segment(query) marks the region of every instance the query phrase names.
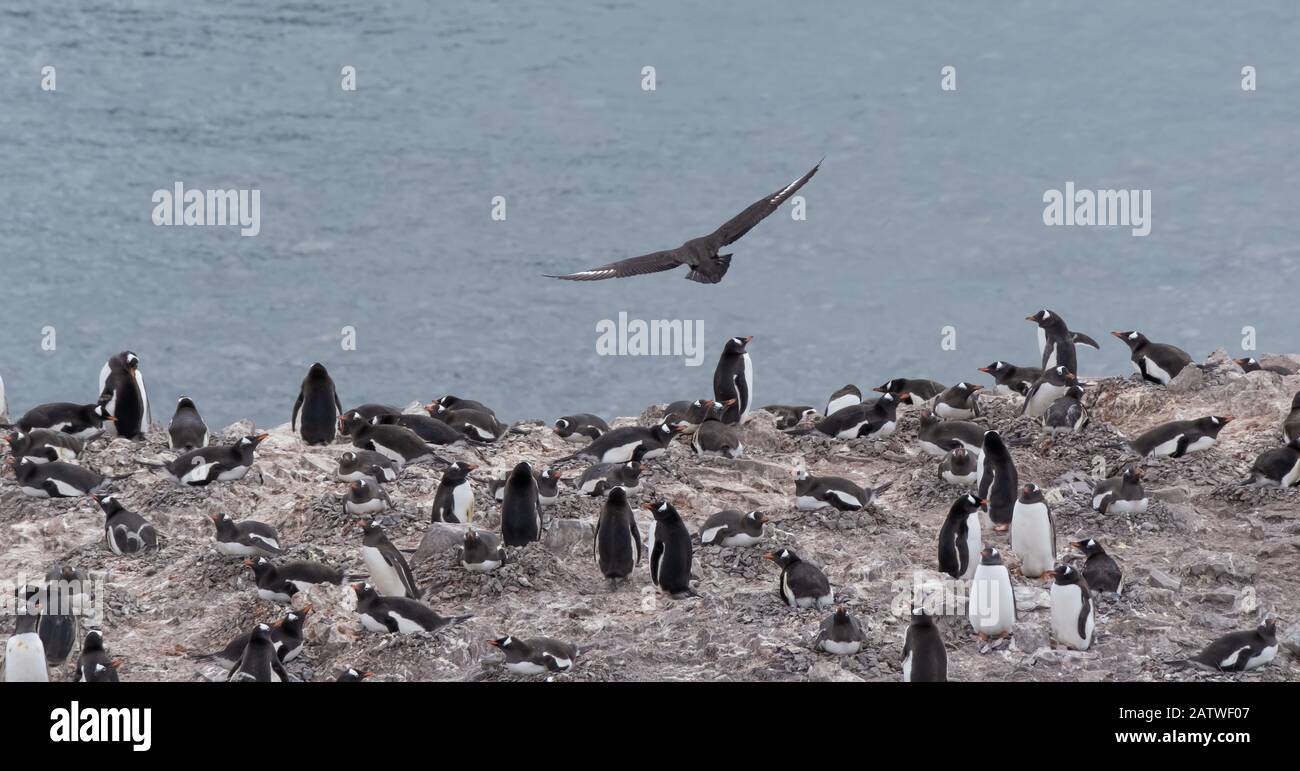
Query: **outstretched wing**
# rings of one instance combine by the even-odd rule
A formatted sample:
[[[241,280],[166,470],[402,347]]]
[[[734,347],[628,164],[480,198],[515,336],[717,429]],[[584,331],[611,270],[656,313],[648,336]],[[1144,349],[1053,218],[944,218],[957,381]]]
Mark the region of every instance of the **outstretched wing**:
[[[1077,345],[1083,345],[1091,347],[1100,351],[1100,347],[1099,343],[1089,336],[1085,334],[1077,332],[1071,332],[1072,341]]]
[[[718,228],[710,237],[720,246],[730,245],[742,237],[757,224],[772,213],[784,202],[804,185],[818,171],[821,161],[804,175],[783,188],[757,201]]]
[[[565,275],[555,275],[545,274],[547,277],[575,281],[591,281],[636,276],[669,270],[686,263],[679,248],[651,253],[614,262],[587,270]]]

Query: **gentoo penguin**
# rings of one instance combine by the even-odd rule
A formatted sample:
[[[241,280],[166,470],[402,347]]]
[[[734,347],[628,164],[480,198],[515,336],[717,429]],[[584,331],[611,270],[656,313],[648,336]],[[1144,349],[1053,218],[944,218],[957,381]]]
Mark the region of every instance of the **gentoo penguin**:
[[[635,460],[616,464],[595,464],[587,468],[580,477],[577,486],[582,493],[592,496],[600,496],[613,486],[621,486],[630,491],[638,490],[641,463]]]
[[[425,442],[429,444],[443,446],[463,444],[467,437],[463,432],[449,423],[426,414],[402,414],[375,415],[369,422],[375,425],[397,425],[411,430]]]
[[[1025,319],[1034,322],[1038,325],[1038,339],[1041,357],[1041,368],[1045,370],[1058,366],[1065,366],[1070,372],[1077,372],[1076,344],[1082,344],[1100,350],[1099,344],[1092,338],[1084,334],[1071,332],[1063,318],[1051,310],[1043,309]]]
[[[713,513],[700,529],[701,545],[714,545],[728,547],[745,547],[757,545],[762,539],[764,526],[768,521],[768,517],[759,511],[744,513],[738,510],[730,509]]]
[[[726,410],[733,405],[729,402],[720,402],[713,405],[712,414],[702,422],[692,436],[691,445],[696,455],[713,455],[732,458],[741,457],[744,448],[738,426],[726,424],[723,419]]]
[[[90,629],[86,633],[74,676],[74,682],[119,682],[117,668],[122,662],[118,660],[112,660],[104,649],[102,633],[97,629]]]
[[[530,463],[520,461],[514,468],[507,479],[504,489],[501,518],[501,534],[504,545],[509,547],[522,546],[541,539],[542,525],[537,485]]]
[[[7,641],[4,662],[4,681],[9,683],[20,682],[49,682],[46,656],[43,643],[37,631],[40,607],[39,596],[40,590],[31,586],[20,588],[17,598],[16,611],[17,619],[14,633]]]
[[[1074,650],[1086,651],[1094,640],[1095,620],[1090,589],[1082,574],[1069,565],[1057,565],[1053,571],[1054,579],[1050,592],[1052,632],[1057,641]]]
[[[690,239],[677,248],[653,252],[617,261],[579,272],[563,275],[546,275],[551,278],[575,281],[592,281],[641,275],[669,270],[686,264],[690,269],[685,278],[701,283],[716,284],[722,280],[730,265],[732,253],[719,253],[723,247],[733,244],[765,218],[774,212],[815,174],[820,166],[820,162],[805,174],[777,191],[754,202],[710,234]]]
[[[980,367],[979,371],[993,376],[995,383],[995,391],[1000,394],[1007,395],[1016,394],[1025,395],[1036,381],[1042,376],[1043,370],[1037,367],[1020,367],[1001,360],[998,360],[985,367]]]
[[[640,563],[643,549],[640,533],[622,487],[614,487],[610,492],[603,506],[597,522],[593,542],[593,551],[596,564],[602,575],[612,583],[630,577],[636,565]]]
[[[266,624],[258,624],[252,632],[239,661],[230,670],[227,677],[227,682],[289,682],[289,676],[276,652],[271,636],[271,627]]]
[[[1020,414],[1035,418],[1041,418],[1055,401],[1064,396],[1077,379],[1074,373],[1063,366],[1057,366],[1046,370],[1029,390],[1021,407]]]
[[[166,472],[175,483],[184,486],[199,487],[220,481],[236,481],[243,478],[254,464],[256,447],[268,438],[268,433],[243,436],[233,444],[212,446],[187,452],[165,465]]]
[[[89,594],[83,573],[67,565],[54,565],[47,571],[44,604],[38,624],[38,632],[42,642],[47,662],[52,667],[62,666],[70,654],[79,636],[79,611],[75,604],[77,595]]]
[[[345,411],[340,408],[338,414],[341,415],[351,413],[355,413],[361,417],[365,422],[372,423],[376,417],[387,416],[395,416],[403,414],[400,408],[389,405],[374,403],[365,403],[355,408]]]
[[[1084,391],[1076,381],[1068,387],[1064,395],[1052,402],[1042,417],[1042,425],[1052,438],[1059,432],[1078,433],[1086,426],[1089,420],[1088,412],[1082,402]]]
[[[346,452],[340,456],[337,473],[339,480],[348,482],[364,479],[377,483],[386,483],[394,481],[401,469],[400,463],[375,451],[357,449]]]
[[[291,416],[291,429],[300,433],[303,441],[310,445],[328,444],[334,441],[338,416],[343,412],[334,382],[323,365],[318,362],[312,365],[302,382]]]
[[[1283,434],[1285,441],[1290,442],[1300,436],[1300,392],[1297,392],[1293,397],[1290,410],[1283,423]]]
[[[49,429],[35,429],[29,432],[23,431],[14,432],[5,437],[13,457],[17,460],[28,458],[37,463],[43,463],[51,460],[49,450],[53,450],[55,460],[74,463],[84,449],[84,443],[72,435]]]
[[[509,427],[498,420],[493,413],[481,410],[460,408],[450,409],[438,403],[434,403],[425,407],[431,418],[444,423],[458,433],[461,438],[478,443],[489,443],[495,441],[505,434]]]
[[[1014,505],[1010,536],[1011,548],[1020,559],[1021,574],[1029,578],[1038,578],[1055,568],[1057,554],[1056,541],[1055,519],[1041,489],[1033,483],[1024,486],[1018,499]]]
[[[981,553],[981,559],[971,581],[968,600],[968,620],[981,641],[996,635],[1004,636],[1009,635],[1018,619],[1010,576],[997,550],[987,545]]]
[[[980,480],[977,490],[978,497],[986,502],[988,514],[995,531],[1006,531],[1010,525],[1019,489],[1017,470],[1010,453],[998,432],[991,429],[985,433],[979,462],[980,470]]]
[[[712,417],[714,413],[714,399],[697,399],[693,401],[674,402],[668,405],[662,422],[674,429],[677,433],[688,436],[693,434],[701,424]]]
[[[979,484],[978,462],[975,454],[971,453],[963,446],[956,446],[939,463],[939,477],[947,483],[959,486],[975,487]]]
[[[565,672],[572,667],[578,652],[576,646],[546,637],[523,639],[509,636],[488,640],[487,644],[497,648],[505,654],[503,663],[506,669],[513,674],[524,675],[538,675]]]
[[[116,420],[105,405],[97,404],[77,404],[65,402],[59,402],[40,405],[28,411],[18,421],[17,426],[21,431],[30,432],[40,428],[45,428],[71,435],[86,443],[104,433],[104,422],[112,423]]]
[[[562,478],[562,471],[556,469],[548,468],[533,472],[538,490],[538,501],[541,506],[550,506],[558,501],[560,490],[560,482]]]
[[[844,606],[838,606],[834,613],[822,622],[815,646],[817,650],[836,655],[854,655],[860,651],[866,638],[857,619],[850,615]]]
[[[863,488],[851,481],[840,477],[822,477],[810,475],[802,465],[795,469],[795,506],[801,510],[814,510],[829,506],[842,511],[860,511],[873,502],[875,496],[891,487],[893,482],[886,482],[875,488]]]
[[[1255,630],[1233,632],[1217,638],[1196,655],[1187,659],[1171,661],[1166,663],[1177,666],[1191,666],[1211,670],[1242,672],[1251,670],[1267,664],[1275,658],[1278,652],[1278,641],[1276,635],[1276,619],[1267,617]]]
[[[185,395],[178,399],[174,414],[168,426],[169,447],[174,450],[189,451],[207,446],[209,435],[208,427],[201,417],[193,400]]]
[[[902,666],[904,682],[947,682],[947,668],[946,651],[940,632],[934,623],[933,617],[921,610],[913,610],[911,621],[905,637]]]
[[[775,562],[781,569],[778,590],[783,601],[791,607],[824,609],[834,604],[833,592],[828,579],[822,570],[813,564],[804,561],[791,549],[783,548],[778,551],[766,553],[765,559]]]
[[[642,460],[655,458],[665,454],[669,443],[675,434],[674,429],[668,423],[662,423],[652,428],[637,426],[629,426],[612,429],[577,452],[559,459],[556,464],[576,459],[587,459],[602,463],[622,463],[632,460]],[[637,455],[639,449],[643,454]]]
[[[1294,370],[1280,365],[1263,365],[1256,359],[1252,357],[1245,358],[1234,358],[1233,361],[1246,373],[1263,370],[1281,375],[1289,375],[1296,374]]]
[[[963,381],[947,388],[936,397],[933,407],[934,412],[941,418],[945,420],[967,420],[981,415],[977,394],[984,388],[980,385],[968,383]]]
[[[270,640],[279,660],[284,663],[289,663],[299,656],[303,648],[303,627],[306,615],[313,607],[307,604],[301,612],[290,610],[285,617],[271,626]],[[199,660],[210,660],[219,665],[228,668],[240,661],[253,634],[251,630],[236,637],[219,651],[196,657]]]
[[[149,403],[138,356],[130,351],[123,351],[109,359],[102,369],[99,378],[100,397],[98,401],[114,419],[105,429],[110,434],[132,439],[145,435],[152,421]]]
[[[23,458],[16,464],[15,473],[20,490],[26,496],[37,498],[73,498],[105,492],[112,481],[76,464],[53,461],[38,464],[27,458]],[[4,460],[6,465],[14,466],[13,457]]]
[[[901,403],[915,406],[928,402],[944,391],[946,387],[941,383],[933,380],[925,379],[893,378],[872,390],[876,392],[894,395]]]
[[[340,416],[338,420],[343,432],[350,436],[354,447],[375,451],[404,467],[408,465],[434,460],[441,462],[446,462],[436,455],[431,445],[410,429],[399,425],[370,423],[358,413],[351,411]]]
[[[363,533],[363,541],[361,551],[363,561],[369,572],[369,579],[371,583],[381,595],[399,597],[403,596],[413,599],[419,599],[420,591],[410,567],[402,553],[388,538],[380,524],[373,518],[358,523]]]
[[[273,557],[282,554],[278,533],[273,526],[259,521],[247,520],[236,522],[224,513],[219,512],[209,515],[215,526],[215,539],[214,548],[220,554],[231,557]]]
[[[585,443],[598,438],[610,429],[606,421],[595,415],[584,413],[563,416],[555,421],[553,430],[556,435],[568,441]]]
[[[799,405],[767,405],[759,409],[777,416],[776,428],[783,430],[795,427],[806,419],[814,420],[822,415],[814,407]]]
[[[752,340],[752,336],[746,337],[734,337],[727,341],[715,370],[713,384],[715,402],[729,403],[722,417],[722,422],[726,424],[737,424],[745,420],[752,408],[753,370],[752,359],[746,348]]]
[[[677,597],[696,594],[690,586],[692,560],[692,546],[689,532],[676,509],[669,502],[662,500],[645,504],[644,508],[652,512],[655,519],[653,530],[653,544],[650,562],[650,571],[652,582],[663,591]]]
[[[245,559],[244,564],[253,570],[258,596],[264,600],[289,604],[293,595],[313,584],[341,585],[344,581],[344,572],[319,562],[302,560],[284,562],[276,565],[263,556],[252,559]]]
[[[1116,331],[1111,334],[1126,343],[1130,349],[1132,365],[1145,381],[1166,385],[1188,365],[1193,363],[1191,356],[1181,349],[1169,344],[1153,343],[1138,331]]]
[[[493,499],[499,503],[504,500],[505,486],[510,474],[510,470],[498,470],[488,481],[488,489]]]
[[[374,676],[374,673],[370,671],[362,672],[349,666],[348,668],[340,672],[334,682],[362,682],[366,679]]]
[[[977,457],[982,451],[983,440],[986,429],[979,424],[962,420],[943,420],[930,410],[923,410],[919,418],[918,444],[921,449],[931,455],[938,457],[945,456],[956,444],[961,446]]]
[[[467,529],[462,546],[460,560],[463,567],[473,572],[485,573],[496,569],[506,562],[507,554],[497,535],[488,531],[479,531],[471,526]]]
[[[468,615],[446,617],[441,616],[430,606],[420,601],[404,597],[385,597],[378,594],[374,586],[368,583],[358,583],[352,585],[357,599],[356,610],[364,628],[371,632],[410,634],[436,631],[448,625],[462,622],[472,617]]]
[[[1284,446],[1268,450],[1258,456],[1252,465],[1249,478],[1241,483],[1245,485],[1291,487],[1300,483],[1300,437],[1297,437]]]
[[[871,402],[843,408],[816,422],[809,428],[791,430],[787,433],[794,435],[805,435],[816,431],[829,436],[841,439],[863,438],[886,439],[894,433],[897,423],[897,409],[910,395],[907,391],[899,394],[886,394]]]
[[[857,405],[862,402],[862,392],[855,384],[847,384],[833,393],[827,403],[823,416],[828,416],[845,407]]]
[[[350,483],[348,489],[342,499],[342,507],[345,514],[356,517],[366,517],[383,512],[392,507],[391,499],[385,490],[377,484],[373,484],[364,479],[361,479]]]
[[[985,502],[968,493],[956,499],[951,507],[939,534],[938,563],[941,571],[955,579],[970,579],[974,577],[982,548],[980,510]]]
[[[1108,555],[1100,543],[1090,537],[1073,543],[1086,557],[1082,571],[1088,586],[1095,592],[1103,592],[1120,593],[1122,573],[1114,559]]]
[[[1208,449],[1214,445],[1221,430],[1235,418],[1231,416],[1207,416],[1193,420],[1185,420],[1166,423],[1145,432],[1128,443],[1133,451],[1142,456],[1152,455],[1179,458],[1188,454]]]
[[[454,410],[471,410],[486,413],[495,417],[495,411],[484,404],[478,401],[463,398],[448,394],[434,401],[449,411]]]
[[[127,555],[158,549],[158,535],[154,527],[138,514],[125,508],[114,495],[95,495],[94,499],[105,515],[105,541],[112,552],[117,555]]]
[[[475,499],[469,476],[470,472],[478,468],[475,464],[457,461],[447,467],[436,491],[432,507],[431,518],[433,522],[472,523],[474,513]]]
[[[1092,508],[1100,513],[1141,514],[1146,512],[1148,505],[1148,499],[1144,491],[1141,479],[1144,475],[1144,471],[1134,463],[1128,463],[1122,467],[1121,474],[1098,482],[1093,488]]]

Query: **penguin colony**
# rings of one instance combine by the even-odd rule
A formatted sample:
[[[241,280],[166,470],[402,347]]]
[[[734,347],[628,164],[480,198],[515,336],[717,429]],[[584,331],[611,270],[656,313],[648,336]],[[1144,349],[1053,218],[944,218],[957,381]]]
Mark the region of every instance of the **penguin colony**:
[[[272,441],[279,456],[330,457],[329,466],[310,465],[325,491],[290,517],[229,515],[253,510],[268,480],[257,460],[270,432],[211,432],[194,398],[180,396],[169,424],[155,427],[139,355],[124,350],[103,365],[97,401],[38,404],[7,425],[1,525],[7,528],[65,513],[92,514],[99,525],[55,565],[26,565],[46,580],[17,589],[18,615],[5,647],[4,678],[11,681],[131,679],[132,660],[113,657],[116,612],[89,629],[72,612],[95,576],[122,569],[124,560],[152,560],[168,571],[169,529],[193,533],[194,523],[155,515],[150,504],[177,495],[203,523],[205,547],[184,566],[224,576],[216,591],[235,593],[244,615],[227,636],[210,636],[203,651],[153,640],[155,655],[185,660],[194,678],[231,681],[360,680],[386,677],[376,664],[389,636],[415,635],[436,656],[450,628],[474,629],[483,667],[524,678],[565,676],[582,670],[584,654],[601,649],[599,633],[571,640],[522,620],[514,629],[490,607],[448,600],[447,585],[495,581],[513,569],[522,587],[548,578],[519,572],[539,554],[561,554],[550,563],[589,575],[588,588],[648,613],[690,612],[711,602],[699,561],[768,566],[758,579],[764,602],[805,634],[787,643],[837,660],[887,652],[892,676],[908,681],[943,680],[967,658],[1006,653],[1028,611],[1046,610],[1046,652],[1087,654],[1117,635],[1141,634],[1125,594],[1131,573],[1146,576],[1149,567],[1123,564],[1126,545],[1089,527],[1140,540],[1156,505],[1148,488],[1197,453],[1213,452],[1230,415],[1196,415],[1160,423],[1106,447],[1101,468],[1078,469],[1091,519],[1059,514],[1069,480],[1030,477],[1023,470],[1097,429],[1088,413],[1109,381],[1086,382],[1078,373],[1078,346],[1098,346],[1047,308],[1027,317],[1038,326],[1040,358],[1027,366],[1001,360],[973,369],[994,379],[986,384],[896,377],[867,392],[851,384],[808,405],[755,406],[752,337],[727,339],[713,377],[713,396],[685,399],[648,411],[639,425],[611,425],[598,416],[580,412],[557,417],[535,458],[502,464],[508,447],[545,431],[531,422],[507,426],[483,403],[447,395],[414,412],[369,402],[347,410],[330,373],[319,363],[306,372],[285,430]],[[915,520],[906,495],[919,484],[947,498],[948,513],[936,527],[914,527],[916,544],[901,558],[945,581],[894,597],[870,597],[850,582],[854,565],[828,564],[825,555],[864,560],[814,543],[837,538],[834,528],[793,539],[789,522],[813,525],[849,515],[878,530]],[[1269,665],[1279,656],[1277,598],[1253,597],[1242,624],[1149,665],[1163,671],[1247,672]],[[1297,394],[1235,489],[1272,487],[1285,496],[1300,480],[1300,398]],[[786,489],[782,507],[694,509],[690,496],[657,496],[657,477],[697,486],[750,474]],[[1211,370],[1175,347],[1123,330],[1141,389],[1167,389],[1185,368]],[[797,459],[774,483],[769,465],[750,460],[746,447],[755,435]],[[325,674],[309,668],[317,647],[346,645],[356,660]],[[305,538],[315,534],[348,544],[349,559],[328,559]],[[1246,358],[1227,364],[1246,376],[1287,375]],[[865,480],[855,457],[894,467],[892,476]],[[450,548],[414,549],[421,534],[455,539]],[[411,480],[428,480],[428,495],[413,498],[404,491]],[[134,468],[100,466],[125,448]],[[803,458],[823,452],[830,461],[810,471]],[[759,432],[754,420],[766,412],[772,430]],[[178,567],[170,582],[196,580]],[[726,569],[714,581],[745,581]]]

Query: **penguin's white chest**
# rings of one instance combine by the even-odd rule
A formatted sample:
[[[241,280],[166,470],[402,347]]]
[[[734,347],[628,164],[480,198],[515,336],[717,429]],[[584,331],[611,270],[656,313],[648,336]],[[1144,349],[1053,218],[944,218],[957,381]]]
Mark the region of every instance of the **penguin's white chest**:
[[[1080,636],[1079,617],[1082,610],[1082,588],[1077,584],[1063,585],[1054,583],[1050,591],[1052,623],[1053,631],[1057,640],[1075,650],[1087,650],[1091,642],[1095,623],[1093,613],[1090,606],[1084,626],[1084,635]]]
[[[1017,501],[1013,509],[1013,518],[1011,528],[1011,548],[1021,559],[1021,570],[1026,577],[1038,577],[1054,567],[1056,552],[1048,508],[1046,504],[1042,502],[1027,504]]]
[[[1015,622],[1015,610],[1014,597],[1008,571],[1004,565],[988,565],[978,564],[971,582],[968,603],[968,619],[976,632],[988,635],[996,635],[1011,631]]]
[[[49,682],[43,643],[36,632],[12,635],[6,646],[5,665],[5,682]]]
[[[826,415],[832,414],[838,410],[843,408],[860,404],[860,399],[851,394],[847,394],[829,402],[826,411]]]
[[[980,554],[982,550],[982,538],[980,512],[977,510],[968,515],[967,524],[967,546],[968,564],[962,578],[969,581],[974,578],[976,572],[980,565]]]
[[[743,354],[744,370],[744,378],[746,387],[743,393],[738,392],[738,397],[744,401],[740,404],[741,410],[741,418],[742,420],[749,414],[752,402],[754,375],[752,359],[749,353]]]
[[[406,589],[396,568],[388,564],[379,549],[371,546],[363,546],[361,550],[363,561],[370,572],[370,580],[374,585],[381,596],[405,596]]]
[[[1171,375],[1163,369],[1153,360],[1149,357],[1143,356],[1143,366],[1147,375],[1157,380],[1164,385],[1168,385],[1171,379]]]
[[[472,511],[474,499],[472,490],[469,482],[465,481],[455,487],[452,494],[453,506],[453,512],[458,519],[463,522],[469,522],[469,515]]]
[[[641,446],[642,440],[638,439],[626,444],[611,448],[605,451],[601,459],[604,463],[624,463],[630,461],[637,447]],[[644,457],[651,457],[648,451]]]

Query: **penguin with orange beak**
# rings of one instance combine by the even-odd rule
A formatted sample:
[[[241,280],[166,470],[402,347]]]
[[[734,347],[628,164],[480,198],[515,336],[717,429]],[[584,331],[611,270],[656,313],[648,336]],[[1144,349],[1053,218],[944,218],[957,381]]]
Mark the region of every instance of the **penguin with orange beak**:
[[[185,453],[164,466],[168,474],[175,483],[183,486],[196,487],[206,486],[214,482],[236,481],[243,478],[254,465],[254,450],[270,436],[265,433],[244,436],[231,445],[210,446]]]

